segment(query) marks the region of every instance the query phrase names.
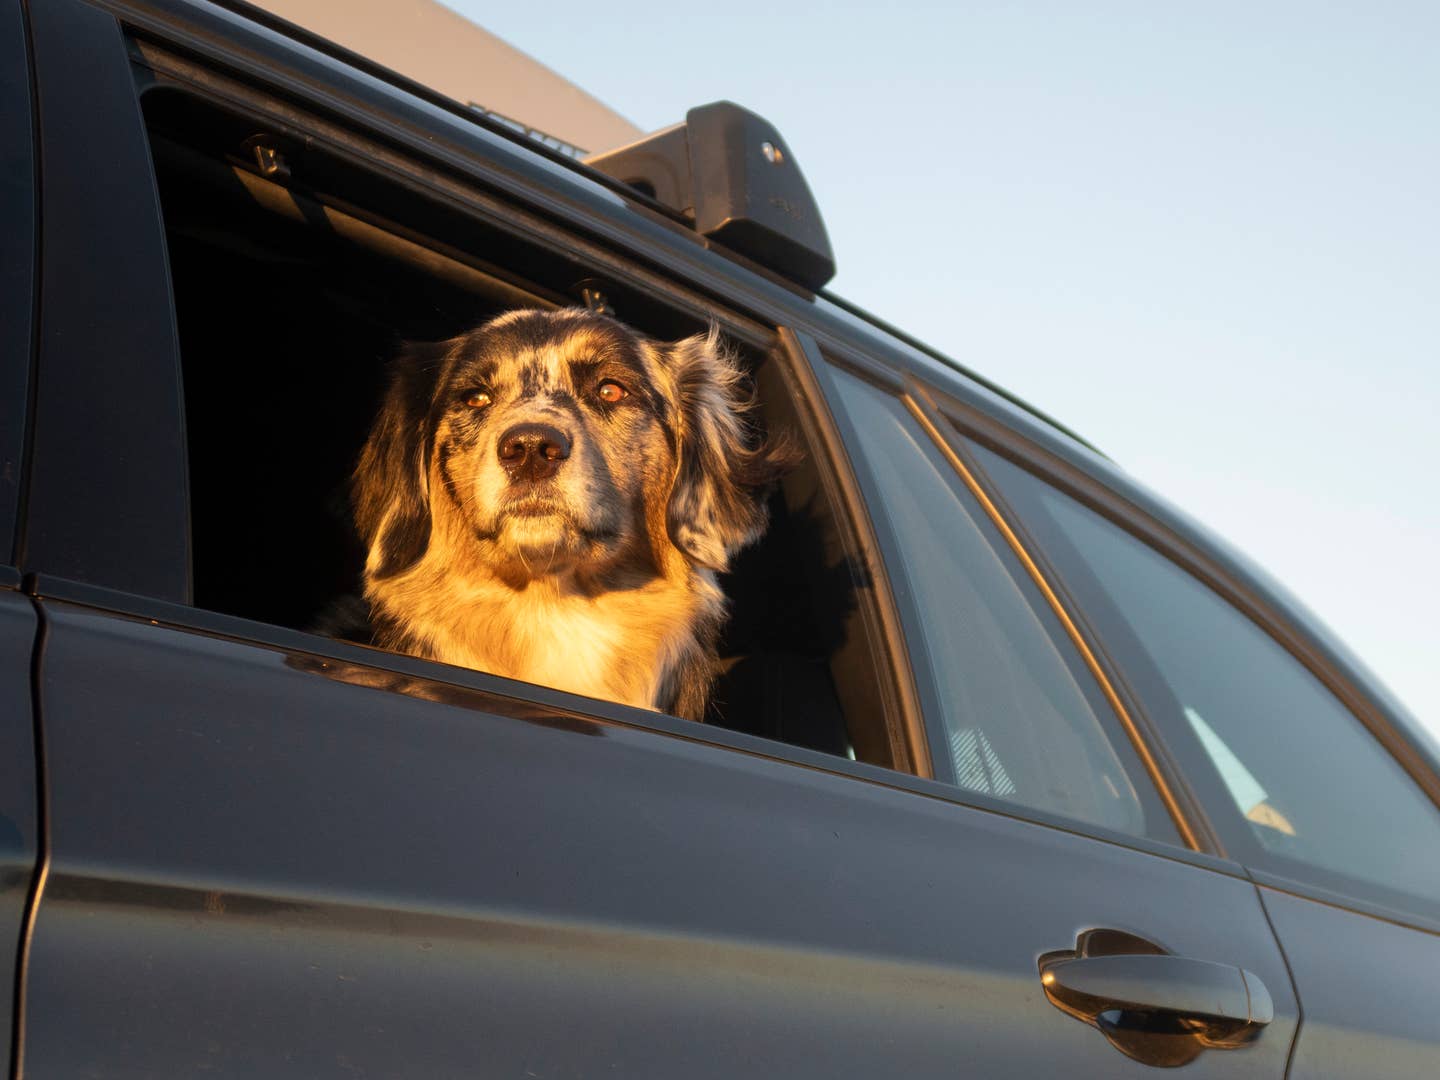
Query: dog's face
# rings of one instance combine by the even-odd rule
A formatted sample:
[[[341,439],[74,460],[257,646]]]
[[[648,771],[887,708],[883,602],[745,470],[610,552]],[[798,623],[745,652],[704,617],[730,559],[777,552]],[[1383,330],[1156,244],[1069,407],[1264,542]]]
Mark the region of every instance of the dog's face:
[[[357,520],[371,551],[366,574],[373,579],[399,574],[438,547],[451,568],[481,567],[517,585],[544,575],[578,572],[595,577],[621,568],[662,565],[668,553],[678,553],[694,565],[723,570],[730,556],[758,533],[765,519],[748,489],[770,478],[772,459],[749,443],[738,371],[712,334],[667,345],[639,336],[613,320],[581,310],[523,311],[509,313],[449,342],[409,348],[401,358],[355,478]]]
[[[437,483],[479,548],[480,557],[515,570],[564,570],[578,562],[603,566],[633,544],[644,518],[647,491],[652,501],[673,472],[673,452],[664,425],[670,411],[656,372],[636,340],[616,324],[589,317],[518,312],[460,340],[436,393],[430,478],[433,500]]]

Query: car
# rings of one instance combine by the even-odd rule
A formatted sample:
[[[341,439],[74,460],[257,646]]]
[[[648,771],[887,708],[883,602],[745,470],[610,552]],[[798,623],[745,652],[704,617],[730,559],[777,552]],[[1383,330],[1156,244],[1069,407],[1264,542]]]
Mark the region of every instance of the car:
[[[1440,1074],[1440,764],[1433,744],[1341,644],[1267,578],[1076,435],[989,382],[825,291],[832,255],[790,146],[759,117],[720,102],[643,144],[582,161],[244,5],[205,0],[0,0],[0,533],[11,546],[0,576],[3,914],[13,1076],[1138,1077],[1169,1066],[1212,1077],[1416,1077]],[[508,307],[585,304],[667,340],[717,324],[753,376],[764,424],[792,433],[806,456],[770,499],[771,529],[727,574],[726,674],[705,724],[331,639],[309,629],[324,606],[354,587],[362,555],[347,527],[343,491],[397,340],[440,338]]]

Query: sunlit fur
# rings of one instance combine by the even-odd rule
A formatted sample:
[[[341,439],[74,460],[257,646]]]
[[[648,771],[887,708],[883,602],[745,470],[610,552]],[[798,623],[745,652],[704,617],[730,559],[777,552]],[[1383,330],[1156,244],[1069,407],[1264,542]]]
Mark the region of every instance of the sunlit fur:
[[[648,340],[611,319],[578,308],[552,312],[515,310],[451,341],[405,348],[355,474],[356,523],[368,548],[364,587],[375,645],[574,692],[701,720],[714,663],[714,642],[726,608],[715,574],[764,530],[765,516],[755,491],[775,478],[792,455],[782,446],[757,447],[745,419],[748,400],[742,375],[715,332],[670,344]],[[548,478],[525,477],[501,460],[501,445],[516,431],[537,424],[564,435],[570,450]],[[629,392],[614,404],[601,400],[597,389],[609,380]],[[483,390],[490,404],[472,404]]]

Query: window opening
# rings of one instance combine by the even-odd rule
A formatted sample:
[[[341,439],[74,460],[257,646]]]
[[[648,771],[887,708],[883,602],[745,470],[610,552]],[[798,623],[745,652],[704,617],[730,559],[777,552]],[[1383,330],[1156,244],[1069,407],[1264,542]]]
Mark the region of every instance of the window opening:
[[[290,628],[309,629],[341,598],[357,593],[366,553],[352,527],[347,484],[384,391],[386,367],[402,341],[441,341],[517,306],[550,308],[578,303],[583,291],[604,287],[605,301],[623,321],[656,340],[673,341],[707,329],[702,318],[526,237],[434,201],[294,134],[255,137],[257,120],[165,86],[142,95],[167,235],[182,359],[189,460],[195,606]],[[790,432],[801,444],[801,460],[768,498],[770,525],[759,543],[741,553],[722,580],[731,608],[721,636],[721,673],[711,695],[707,723],[890,767],[885,730],[890,719],[874,697],[880,652],[854,612],[871,599],[846,554],[845,534],[772,348],[732,339],[757,389],[761,427]]]

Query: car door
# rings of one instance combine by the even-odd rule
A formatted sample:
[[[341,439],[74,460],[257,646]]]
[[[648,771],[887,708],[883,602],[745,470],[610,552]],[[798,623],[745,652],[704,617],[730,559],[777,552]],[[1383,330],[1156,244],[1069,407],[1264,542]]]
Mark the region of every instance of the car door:
[[[47,877],[37,898],[26,979],[22,1064],[28,1075],[329,1075],[924,1076],[1137,1076],[1184,1059],[1195,1076],[1282,1077],[1298,1017],[1287,974],[1253,886],[1237,865],[1206,851],[1204,826],[1030,570],[888,376],[833,370],[806,332],[783,331],[777,356],[859,545],[855,570],[877,593],[872,619],[912,733],[909,772],[371,649],[190,604],[191,475],[164,237],[122,26],[107,12],[68,0],[34,9],[47,212],[61,218],[47,247],[34,478],[26,560],[47,628],[38,671],[48,795]],[[753,299],[751,315],[779,327],[805,310],[717,256],[660,238],[615,260],[677,283],[694,263]],[[965,595],[981,607],[983,637],[946,636],[927,601]],[[97,199],[82,146],[102,131],[112,172]],[[964,552],[921,573],[945,545],[935,526],[967,529]],[[256,31],[249,45],[300,65],[305,50]],[[887,468],[920,496],[904,505],[886,499]],[[599,232],[603,220],[574,217],[559,232]],[[480,174],[494,150],[477,138],[470,167]],[[947,696],[974,684],[962,711]],[[84,80],[68,59],[88,57]]]
[[[1141,698],[1183,760],[1227,849],[1261,886],[1261,896],[1293,974],[1305,1017],[1289,1074],[1293,1077],[1415,1077],[1440,1070],[1440,1035],[1431,1004],[1440,989],[1440,783],[1426,742],[1323,634],[1301,635],[1271,597],[1243,569],[1206,554],[1206,541],[1187,541],[1096,489],[1063,491],[993,449],[975,445],[966,451],[1016,507]]]
[[[0,949],[0,1049],[8,1060],[16,1005],[14,992],[24,951],[25,914],[36,869],[38,816],[33,731],[31,672],[38,624],[32,602],[23,594],[14,552],[15,530],[24,474],[26,418],[32,359],[33,272],[35,263],[33,131],[29,60],[22,12],[16,0],[0,1],[0,234],[6,239],[0,246],[0,930],[5,944]]]
[[[32,658],[36,646],[38,621],[31,600],[19,591],[20,577],[12,568],[0,566],[0,926],[6,931],[5,944],[0,951],[0,964],[17,978],[5,980],[0,1002],[5,1008],[0,1046],[10,1049],[16,1002],[14,995],[24,955],[27,903],[35,878],[39,842],[31,680]]]

